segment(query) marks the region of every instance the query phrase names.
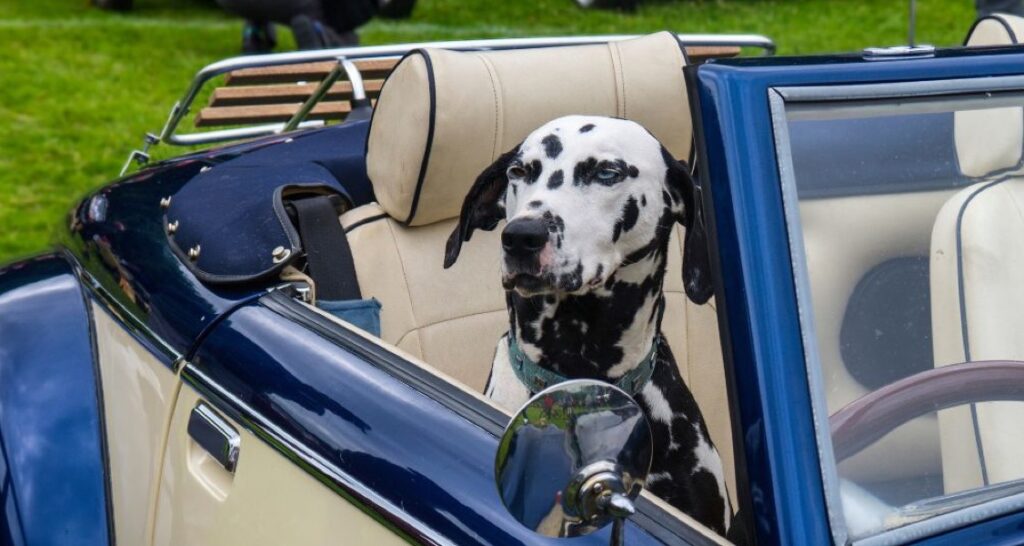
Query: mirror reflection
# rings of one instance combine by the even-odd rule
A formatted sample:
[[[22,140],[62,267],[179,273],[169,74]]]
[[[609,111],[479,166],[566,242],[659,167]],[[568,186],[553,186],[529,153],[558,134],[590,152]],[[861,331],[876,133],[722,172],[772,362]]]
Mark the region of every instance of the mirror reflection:
[[[578,380],[560,384],[538,393],[512,419],[499,446],[496,462],[496,478],[501,496],[507,508],[525,526],[547,536],[578,536],[595,531],[611,521],[622,498],[632,500],[640,493],[650,467],[652,449],[650,428],[639,406],[623,391],[598,381]]]

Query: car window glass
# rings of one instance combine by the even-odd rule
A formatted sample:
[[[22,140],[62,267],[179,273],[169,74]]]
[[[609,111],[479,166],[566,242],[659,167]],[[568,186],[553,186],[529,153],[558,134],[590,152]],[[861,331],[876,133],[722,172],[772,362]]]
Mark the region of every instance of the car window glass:
[[[784,127],[777,126],[782,181],[798,279],[800,304],[809,366],[818,374],[833,431],[832,444],[838,493],[848,534],[856,539],[1024,491],[1024,436],[1018,425],[1024,417],[1024,401],[984,401],[909,416],[917,395],[924,401],[944,389],[962,398],[968,390],[924,380],[941,368],[967,362],[976,367],[958,377],[975,385],[994,372],[981,363],[992,361],[1024,361],[1024,339],[1018,329],[1024,317],[1024,191],[1024,95],[1009,93],[934,98],[784,104]],[[847,421],[837,429],[837,413],[861,401],[894,419]],[[990,389],[976,394],[985,400],[1013,397]]]

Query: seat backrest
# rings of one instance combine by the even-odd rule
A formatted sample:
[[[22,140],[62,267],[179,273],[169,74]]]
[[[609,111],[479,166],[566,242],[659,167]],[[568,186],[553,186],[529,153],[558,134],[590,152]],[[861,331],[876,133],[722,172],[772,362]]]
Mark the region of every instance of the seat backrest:
[[[479,392],[484,388],[498,339],[509,328],[504,292],[500,284],[500,229],[475,234],[451,269],[442,269],[445,242],[455,226],[463,199],[478,174],[542,123],[567,114],[588,114],[628,118],[645,125],[677,158],[688,159],[692,148],[692,130],[682,69],[687,60],[675,37],[668,32],[633,40],[596,45],[490,52],[417,51],[405,57],[386,81],[377,104],[368,137],[367,166],[378,202],[351,210],[342,216],[363,295],[376,297],[382,304],[382,338]],[[681,227],[671,245],[665,289],[668,306],[663,326],[683,375],[704,412],[712,437],[725,460],[732,492],[732,454],[730,422],[716,315],[712,305],[695,306],[686,299],[681,281]]]
[[[1024,108],[1005,108],[956,112],[955,125],[957,152],[963,173],[979,181],[954,195],[939,212],[932,233],[930,268],[934,356],[936,366],[972,361],[998,359],[1024,360],[1024,336],[1020,336],[1020,325],[1024,323],[1024,285],[1019,281],[1024,270],[1024,222],[1020,212],[1024,207]],[[1024,477],[1024,466],[1019,456],[1024,449],[1024,436],[1019,429],[1024,417],[1024,403],[998,402],[951,409],[938,413],[945,492],[949,493]],[[1024,19],[1003,14],[982,18],[972,29],[967,46],[1015,44],[1018,36],[1024,37]]]

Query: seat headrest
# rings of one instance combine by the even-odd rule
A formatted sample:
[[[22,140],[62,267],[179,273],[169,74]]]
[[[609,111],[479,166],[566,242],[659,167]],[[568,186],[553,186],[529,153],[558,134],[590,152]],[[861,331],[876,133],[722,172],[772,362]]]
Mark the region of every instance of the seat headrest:
[[[1020,106],[956,112],[954,126],[956,148],[961,170],[967,176],[978,177],[1018,166],[1024,159],[1024,110]],[[978,19],[969,32],[964,45],[969,46],[1017,45],[1024,36],[1024,18],[1006,14],[994,14]]]
[[[606,44],[481,52],[459,52],[431,49],[413,51],[395,67],[382,88],[372,119],[367,144],[367,169],[379,204],[392,217],[409,225],[424,225],[458,216],[463,199],[476,177],[500,155],[516,146],[533,130],[552,119],[571,114],[601,115],[631,119],[645,126],[678,159],[688,160],[692,144],[692,126],[682,68],[686,63],[684,51],[673,34],[664,32],[640,38]]]

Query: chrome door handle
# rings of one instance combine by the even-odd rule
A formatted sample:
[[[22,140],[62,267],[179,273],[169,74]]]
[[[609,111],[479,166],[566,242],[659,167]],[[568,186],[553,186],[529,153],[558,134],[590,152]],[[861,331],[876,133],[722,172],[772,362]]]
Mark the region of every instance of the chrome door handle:
[[[204,403],[200,403],[191,412],[188,425],[188,434],[196,443],[206,451],[228,472],[233,473],[238,460],[240,449],[240,436],[236,430]]]

